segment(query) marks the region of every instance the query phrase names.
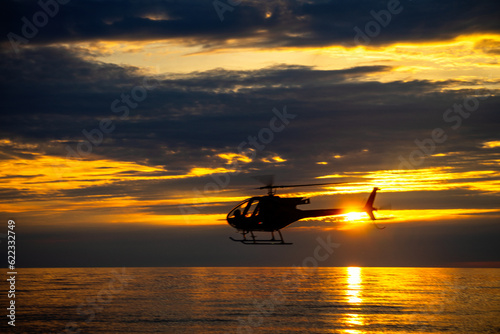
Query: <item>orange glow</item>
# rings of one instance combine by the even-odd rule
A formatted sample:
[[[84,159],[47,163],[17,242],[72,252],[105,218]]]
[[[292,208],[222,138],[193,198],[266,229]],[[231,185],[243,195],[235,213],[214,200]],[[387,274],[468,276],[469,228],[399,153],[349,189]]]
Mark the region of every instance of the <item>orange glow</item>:
[[[500,147],[500,141],[491,141],[487,142],[484,142],[482,148],[495,148]]]
[[[88,50],[97,55],[97,60],[118,64],[128,64],[151,72],[150,64],[154,63],[165,73],[190,73],[194,71],[205,71],[217,68],[223,68],[231,70],[247,70],[258,69],[275,64],[313,65],[320,70],[333,70],[365,65],[369,63],[392,66],[393,70],[367,75],[362,79],[358,77],[354,80],[402,81],[417,80],[454,80],[448,83],[450,90],[469,85],[464,81],[477,80],[484,80],[489,77],[500,77],[500,70],[497,65],[497,56],[494,52],[500,42],[500,35],[490,34],[474,34],[460,36],[451,40],[428,42],[401,43],[379,46],[375,45],[351,47],[336,45],[321,47],[292,47],[254,48],[255,43],[264,40],[261,36],[247,38],[229,39],[210,50],[192,40],[182,40],[178,39],[128,42],[108,41],[67,44],[67,47],[77,47]],[[491,87],[499,84],[492,81],[488,83]],[[259,34],[265,35],[267,31],[263,30]],[[150,15],[149,19],[159,19]]]
[[[500,181],[493,178],[500,177],[500,171],[496,170],[458,171],[452,167],[434,167],[429,168],[406,170],[384,170],[368,172],[344,172],[342,176],[347,178],[351,177],[364,179],[363,181],[337,185],[329,188],[336,190],[311,193],[308,193],[309,196],[318,195],[356,193],[360,193],[369,192],[375,185],[387,192],[428,191],[436,191],[460,188],[483,191],[494,192],[500,192]],[[318,176],[317,179],[339,178],[338,174]]]
[[[193,225],[224,225],[228,223],[225,220],[226,214],[198,214],[184,215],[180,214],[176,215],[158,215],[148,214],[146,218],[143,212],[138,213],[118,214],[115,213],[109,216],[106,220],[111,223],[144,223],[158,225],[180,226]]]
[[[74,213],[71,222],[85,221],[126,222],[179,225],[184,224],[219,224],[218,220],[225,215],[206,215],[200,210],[194,211],[195,214],[182,214],[181,209],[177,210],[178,214],[161,215],[141,212],[141,208],[146,207],[154,208],[164,206],[173,206],[204,204],[241,201],[245,197],[231,196],[232,197],[207,195],[201,197],[193,191],[181,193],[174,197],[153,199],[143,199],[129,196],[117,195],[103,195],[63,197],[59,195],[61,191],[126,182],[195,177],[232,171],[224,168],[193,168],[185,175],[170,175],[162,167],[142,165],[130,162],[107,160],[71,160],[60,157],[45,156],[40,154],[33,154],[34,159],[8,159],[0,161],[0,189],[17,189],[31,195],[31,200],[15,200],[0,203],[0,211],[4,212],[29,214],[40,217],[56,217],[58,224],[67,214]],[[106,214],[92,212],[93,210],[106,208]],[[85,215],[78,215],[79,211]]]
[[[196,177],[207,175],[222,173],[228,173],[236,171],[234,169],[216,168],[192,168],[190,172],[190,173],[184,175],[176,176],[166,176],[160,177],[158,178],[170,179],[175,178]]]
[[[202,206],[209,205],[213,207],[220,206],[222,211],[228,210],[233,205],[256,193],[221,191],[206,192],[189,190],[177,192],[163,197],[161,193],[157,193],[152,197],[143,198],[117,194],[108,194],[87,196],[77,195],[66,197],[61,196],[65,191],[141,181],[171,180],[198,177],[220,173],[233,172],[231,168],[217,167],[210,168],[200,167],[193,167],[183,174],[172,174],[161,166],[150,166],[132,162],[103,159],[87,160],[67,159],[60,157],[27,152],[32,159],[24,159],[8,155],[8,159],[0,160],[0,189],[16,189],[30,195],[29,200],[16,199],[0,203],[0,210],[9,213],[22,213],[40,217],[50,217],[58,221],[72,212],[81,212],[97,221],[110,222],[136,222],[154,224],[225,224],[218,215],[204,215]],[[435,167],[407,170],[385,170],[361,172],[350,172],[324,175],[317,178],[355,179],[354,182],[332,186],[325,186],[322,190],[311,192],[300,192],[279,194],[284,197],[295,196],[311,197],[323,195],[348,194],[367,194],[376,186],[381,187],[383,193],[394,192],[435,191],[450,190],[458,188],[485,193],[500,193],[499,158],[493,152],[492,159],[481,159],[482,170],[473,170],[465,171],[452,165],[448,167]],[[466,209],[442,208],[444,209],[375,211],[376,218],[385,219],[381,224],[400,223],[412,221],[429,221],[445,219],[465,219],[480,214],[495,217],[500,216],[498,208]],[[369,217],[363,212],[352,212],[341,216],[307,219],[307,221],[334,222],[330,228],[349,229],[358,227],[360,223],[370,223]],[[34,149],[28,144],[17,144],[8,139],[2,139],[0,145],[25,150]],[[245,158],[237,154],[223,153],[218,156],[228,163],[235,160],[245,162]],[[158,214],[154,211],[163,207],[171,207],[169,214]],[[108,214],[89,213],[89,207],[94,210],[105,209]],[[286,159],[273,154],[270,158],[276,163]],[[363,205],[361,200],[350,208],[354,211]],[[189,208],[185,215],[181,213],[185,205]],[[461,154],[454,152],[458,159],[464,159]]]
[[[262,158],[261,161],[267,163],[279,163],[286,162],[287,160],[280,157],[281,156],[276,155],[266,158]]]
[[[368,216],[367,215],[366,213],[362,212],[351,212],[344,215],[346,221],[350,222],[354,222],[362,220],[366,220]]]
[[[375,213],[376,217],[380,219],[389,219],[382,222],[393,223],[413,221],[428,221],[448,219],[453,219],[453,220],[469,218],[474,215],[487,213],[493,214],[489,216],[496,216],[500,217],[500,209],[421,209],[417,210],[401,210],[379,211]]]
[[[357,267],[346,267],[347,273],[347,283],[348,288],[346,292],[346,296],[348,303],[353,304],[358,304],[362,303],[361,292],[361,281],[362,283],[361,274],[361,268]]]
[[[483,214],[488,214],[488,217],[496,217],[500,218],[500,209],[420,209],[418,210],[382,210],[374,212],[376,219],[374,223],[384,226],[388,224],[412,222],[424,222],[446,220],[451,220],[455,221],[470,218],[477,215]],[[371,224],[373,223],[367,214],[359,212],[354,212],[337,216],[310,218],[302,220],[308,222],[308,226],[314,226],[315,221],[321,224],[316,227],[321,227],[325,230],[350,230],[359,228],[360,224]]]
[[[248,163],[252,161],[249,157],[242,154],[230,153],[222,153],[220,154],[216,155],[222,159],[226,160],[226,164],[230,164],[236,161],[240,161],[243,162]]]
[[[60,157],[45,156],[40,154],[33,154],[35,159],[9,159],[0,161],[0,188],[24,189],[32,193],[45,194],[64,189],[72,189],[105,184],[121,181],[143,180],[176,179],[194,177],[222,173],[234,172],[234,170],[223,168],[192,168],[187,174],[169,175],[168,171],[159,166],[148,166],[130,162],[118,161],[104,159],[86,160],[67,159]]]
[[[352,313],[345,314],[344,318],[344,322],[350,327],[355,327],[351,328],[342,330],[342,333],[363,333],[360,331],[355,329],[356,327],[364,325],[364,319],[362,314],[355,313],[356,309],[363,303],[362,292],[362,268],[356,267],[347,267],[346,270],[347,283],[347,287],[345,291],[345,297],[347,302],[352,308]]]

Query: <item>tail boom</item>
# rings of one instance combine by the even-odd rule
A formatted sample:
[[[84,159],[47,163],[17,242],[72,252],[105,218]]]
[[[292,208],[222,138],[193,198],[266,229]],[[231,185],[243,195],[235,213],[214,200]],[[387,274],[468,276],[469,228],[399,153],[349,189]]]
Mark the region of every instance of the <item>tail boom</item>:
[[[353,212],[353,209],[324,209],[322,210],[298,210],[299,213],[297,218],[299,219],[315,217],[332,216],[340,215],[348,213]],[[373,211],[377,211],[377,209],[373,207],[373,204],[376,196],[376,192],[381,189],[377,188],[379,187],[374,187],[364,207],[354,211],[356,212],[363,211],[367,213],[372,220],[376,220],[375,215],[374,217]]]

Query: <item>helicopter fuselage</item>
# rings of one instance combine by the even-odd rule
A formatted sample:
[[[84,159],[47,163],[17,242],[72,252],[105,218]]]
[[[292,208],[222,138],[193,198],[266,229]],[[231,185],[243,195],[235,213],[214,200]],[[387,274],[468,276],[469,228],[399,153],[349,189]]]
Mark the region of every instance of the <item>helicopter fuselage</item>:
[[[285,243],[280,230],[294,222],[306,218],[339,215],[355,211],[363,211],[367,213],[372,220],[376,220],[372,212],[376,210],[373,206],[376,194],[379,188],[374,187],[364,207],[360,208],[359,210],[345,209],[300,210],[296,206],[310,203],[309,199],[300,197],[284,198],[274,195],[274,189],[279,188],[306,186],[312,186],[313,184],[302,185],[276,186],[270,185],[258,189],[268,189],[268,195],[249,198],[241,202],[229,212],[226,218],[229,224],[242,234],[243,238],[239,240],[230,237],[231,240],[247,244],[255,244],[268,245],[279,244],[284,245],[292,243]],[[253,232],[271,232],[272,239],[267,240],[257,240]],[[281,239],[276,240],[274,234],[277,231]],[[251,236],[251,241],[245,238],[249,232]]]
[[[268,195],[269,196],[252,197],[242,202],[232,209],[227,216],[228,223],[239,231],[245,232],[254,231],[260,231],[273,232],[283,228],[298,220],[311,217],[316,217],[338,215],[349,212],[344,209],[305,210],[297,209],[297,205],[310,204],[309,199],[300,197],[292,198],[282,198],[278,196]]]
[[[300,197],[286,198],[282,198],[273,194],[272,191],[266,196],[251,197],[241,202],[228,213],[227,220],[230,225],[235,228],[245,236],[246,233],[256,231],[273,232],[278,231],[296,221],[306,218],[339,215],[355,211],[363,211],[367,213],[372,220],[376,220],[372,212],[376,210],[373,206],[376,194],[379,188],[374,187],[365,205],[357,210],[345,209],[299,210],[297,206],[311,203],[309,199]]]

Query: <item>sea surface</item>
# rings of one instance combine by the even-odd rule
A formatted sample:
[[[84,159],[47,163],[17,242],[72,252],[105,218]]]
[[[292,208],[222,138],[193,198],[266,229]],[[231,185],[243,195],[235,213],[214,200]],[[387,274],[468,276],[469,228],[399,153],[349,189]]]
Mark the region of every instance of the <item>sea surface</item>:
[[[55,268],[18,269],[16,288],[16,328],[6,326],[6,315],[2,316],[1,331],[20,333],[352,333],[500,333],[500,269],[418,268],[264,268]]]

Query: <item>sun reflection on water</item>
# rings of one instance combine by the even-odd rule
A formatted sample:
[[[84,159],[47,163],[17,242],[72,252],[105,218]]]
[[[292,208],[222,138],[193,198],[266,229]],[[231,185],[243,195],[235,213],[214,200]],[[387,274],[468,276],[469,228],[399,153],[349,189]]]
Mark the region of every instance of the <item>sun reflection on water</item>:
[[[363,302],[362,295],[362,268],[358,267],[347,267],[346,270],[347,288],[345,292],[346,300],[350,307],[353,312],[345,315],[344,324],[351,328],[344,329],[342,333],[357,334],[361,334],[365,332],[356,329],[356,327],[363,326],[364,322],[363,315],[355,312],[357,311]]]
[[[347,300],[349,304],[359,304],[363,301],[360,296],[361,288],[361,268],[357,267],[348,267],[347,270],[348,289],[346,292]]]

